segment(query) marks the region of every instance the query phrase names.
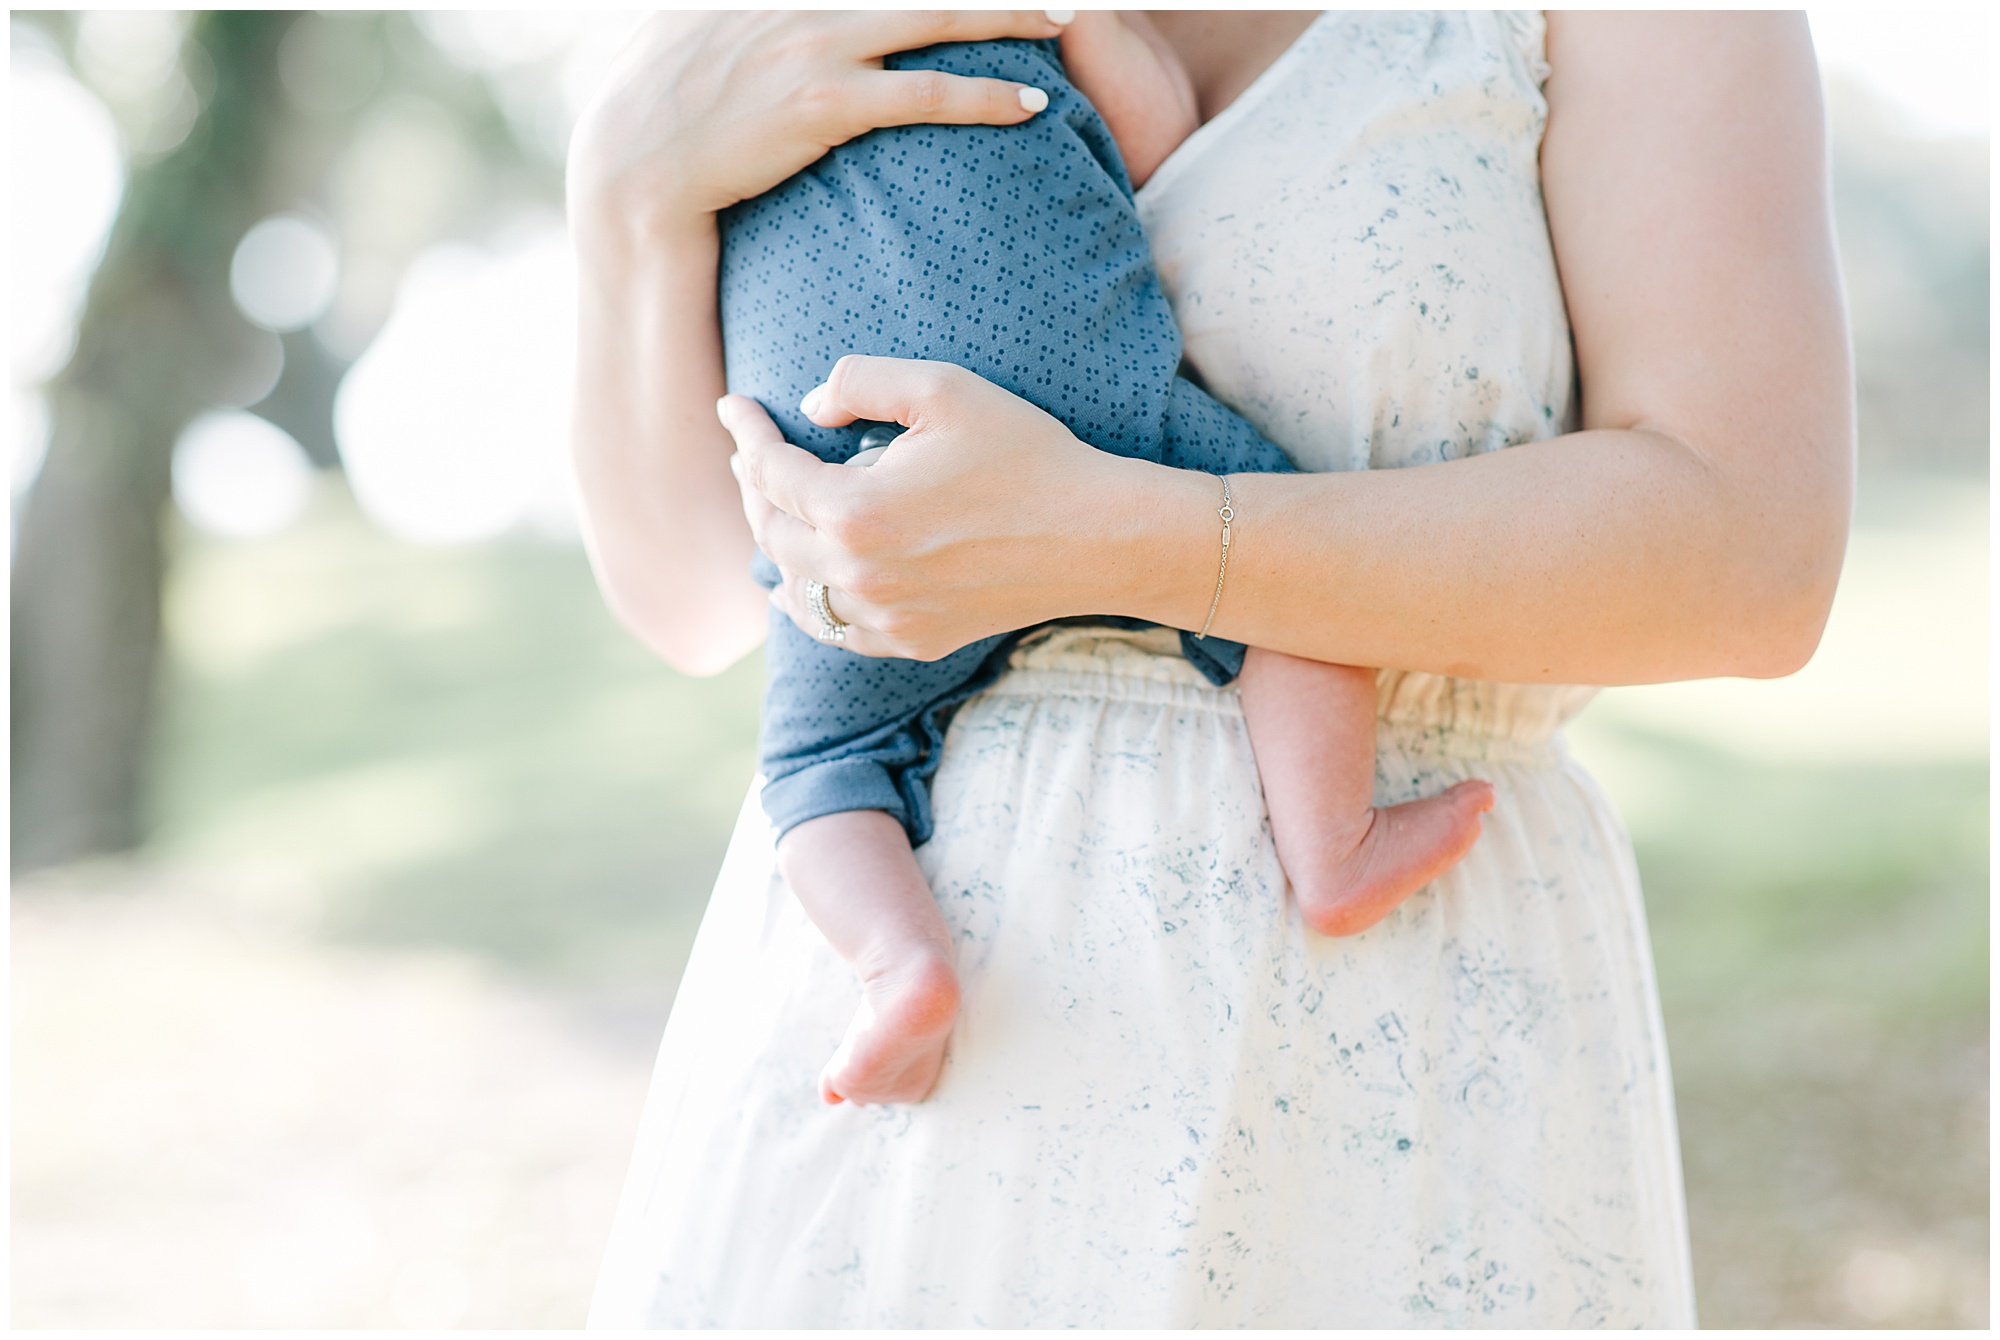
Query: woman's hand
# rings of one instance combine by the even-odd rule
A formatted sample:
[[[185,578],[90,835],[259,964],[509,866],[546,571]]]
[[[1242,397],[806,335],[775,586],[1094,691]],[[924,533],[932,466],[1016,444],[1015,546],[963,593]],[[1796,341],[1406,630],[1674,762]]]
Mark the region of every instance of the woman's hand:
[[[765,596],[749,578],[752,539],[737,506],[737,485],[727,467],[731,444],[710,409],[725,388],[716,291],[720,242],[714,212],[778,184],[837,144],[876,127],[917,122],[1014,124],[1031,117],[1015,83],[881,69],[883,54],[946,40],[1054,36],[1062,29],[1040,12],[930,13],[672,14],[652,21],[632,42],[577,125],[568,167],[569,216],[580,274],[579,341],[572,450],[585,510],[587,547],[606,600],[620,621],[671,664],[689,673],[714,673],[752,649],[766,632]]]
[[[866,469],[831,464],[784,442],[767,414],[747,397],[725,396],[717,411],[739,447],[734,462],[752,532],[785,577],[771,598],[808,634],[819,629],[804,596],[807,579],[827,583],[832,612],[853,627],[844,646],[861,654],[933,660],[981,637],[1071,615],[1133,613],[1175,554],[1205,554],[1201,535],[1214,526],[1214,480],[1096,451],[1035,405],[951,364],[848,355],[805,403],[809,418],[831,428],[862,419],[903,424],[908,429]],[[1183,626],[1198,627],[1214,573],[1208,569],[1183,574],[1179,584],[1189,595]],[[1163,526],[1187,529],[1190,543],[1155,545]]]
[[[774,187],[839,144],[878,127],[918,123],[1011,125],[1026,120],[1046,104],[1046,93],[1007,81],[883,69],[883,56],[940,42],[1057,37],[1063,29],[1042,11],[930,11],[869,14],[822,12],[735,12],[667,14],[651,22],[621,56],[599,94],[580,119],[571,147],[569,181],[572,206],[605,205],[649,234],[702,218]]]

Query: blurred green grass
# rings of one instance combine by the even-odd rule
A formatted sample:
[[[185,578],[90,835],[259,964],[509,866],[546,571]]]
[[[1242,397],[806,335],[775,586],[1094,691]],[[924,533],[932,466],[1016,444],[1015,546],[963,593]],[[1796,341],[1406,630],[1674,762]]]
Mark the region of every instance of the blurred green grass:
[[[1766,765],[1667,737],[1619,731],[1618,745],[1650,759],[1671,796],[1636,835],[1674,1070],[1702,1322],[1712,1326],[1982,1326],[1988,1314],[1988,775],[1984,763]],[[1868,1263],[1884,1261],[1889,1275],[1876,1280]]]
[[[669,671],[612,622],[573,543],[519,540],[461,549],[422,549],[384,538],[361,519],[337,477],[326,477],[308,520],[274,540],[228,544],[181,532],[168,595],[167,653],[150,786],[150,860],[259,871],[251,886],[292,891],[321,936],[346,943],[453,948],[545,984],[638,1000],[645,1046],[663,1019],[752,768],[761,669],[754,657],[713,680]],[[1852,762],[1749,757],[1641,714],[1593,708],[1574,732],[1579,751],[1630,815],[1646,890],[1678,1091],[1705,1324],[1963,1324],[1985,1317],[1988,781],[1985,761],[1960,757]],[[1910,1267],[1856,1275],[1856,1252]]]
[[[1987,488],[1978,480],[1864,474],[1843,583],[1818,656],[1802,674],[1780,682],[1718,681],[1608,691],[1569,731],[1574,749],[1612,793],[1631,828],[1641,868],[1675,1078],[1702,1321],[1721,1326],[1984,1326],[1988,1316],[1989,778],[1987,760]]]
[[[1642,756],[1655,777],[1644,821],[1633,824],[1662,988],[1674,1014],[1686,1018],[1750,1007],[1782,1013],[1796,1005],[1856,1028],[1923,1026],[1985,1010],[1987,978],[1988,773],[1984,763],[1945,761],[1909,764],[1777,764],[1741,757],[1672,736],[1611,727],[1618,749]]]

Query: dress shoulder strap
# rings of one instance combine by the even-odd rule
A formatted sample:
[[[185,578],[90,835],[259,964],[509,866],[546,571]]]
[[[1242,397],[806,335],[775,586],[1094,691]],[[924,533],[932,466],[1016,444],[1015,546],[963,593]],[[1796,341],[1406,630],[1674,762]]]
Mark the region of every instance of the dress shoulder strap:
[[[1524,72],[1532,84],[1539,89],[1549,76],[1550,67],[1546,58],[1546,14],[1542,11],[1499,11],[1497,16],[1505,32],[1524,63]]]

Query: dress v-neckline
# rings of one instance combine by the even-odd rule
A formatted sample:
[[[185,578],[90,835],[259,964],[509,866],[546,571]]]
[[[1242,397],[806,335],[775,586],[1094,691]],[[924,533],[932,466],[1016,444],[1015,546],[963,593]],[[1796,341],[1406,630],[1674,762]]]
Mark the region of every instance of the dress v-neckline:
[[[1322,11],[1249,85],[1214,116],[1200,126],[1174,149],[1134,197],[1140,203],[1159,193],[1186,170],[1188,164],[1199,158],[1218,137],[1221,130],[1241,119],[1276,86],[1279,78],[1301,59],[1309,39],[1334,16],[1331,11]]]

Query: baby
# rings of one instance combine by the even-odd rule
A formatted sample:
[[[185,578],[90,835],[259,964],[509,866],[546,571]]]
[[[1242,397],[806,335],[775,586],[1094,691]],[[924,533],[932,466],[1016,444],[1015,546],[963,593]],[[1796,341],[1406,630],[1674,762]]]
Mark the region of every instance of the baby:
[[[1193,95],[1169,51],[1105,15],[1088,16],[1097,110],[1068,82],[1054,42],[1007,41],[942,45],[887,58],[887,67],[1009,79],[1047,93],[1047,106],[1021,126],[910,126],[878,130],[841,146],[776,189],[724,213],[720,301],[729,386],[766,404],[787,439],[829,461],[849,461],[895,430],[798,408],[843,352],[955,362],[1040,406],[1099,449],[1217,475],[1291,470],[1282,452],[1178,373],[1181,346],[1133,207],[1127,161],[1142,181],[1197,124]],[[984,639],[932,663],[861,656],[804,634],[774,608],[767,650],[762,802],[779,833],[778,865],[806,913],[859,975],[863,1001],[819,1083],[825,1102],[916,1102],[934,1086],[960,1001],[951,936],[912,851],[931,835],[930,788],[951,711],[998,676],[1025,630]],[[1183,653],[1214,684],[1237,678],[1277,850],[1307,925],[1328,934],[1354,933],[1459,860],[1475,841],[1493,789],[1477,780],[1398,807],[1374,808],[1374,671],[1326,664],[1182,632]],[[760,554],[757,575],[769,587],[779,574]]]

